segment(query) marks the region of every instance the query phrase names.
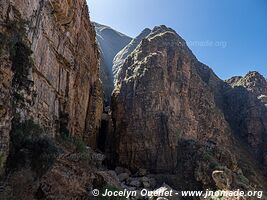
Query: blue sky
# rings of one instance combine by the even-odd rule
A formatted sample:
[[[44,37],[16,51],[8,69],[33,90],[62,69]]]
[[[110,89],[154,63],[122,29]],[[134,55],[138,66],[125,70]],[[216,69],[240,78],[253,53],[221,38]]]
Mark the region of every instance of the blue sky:
[[[254,70],[258,71],[267,77],[267,1],[263,0],[172,0],[87,0],[89,5],[90,15],[92,20],[109,26],[127,35],[134,37],[140,33],[146,27],[153,28],[154,26],[163,24],[172,28],[187,41],[189,46],[200,61],[206,64],[212,68],[220,78],[225,79],[235,75],[243,75],[250,71]]]

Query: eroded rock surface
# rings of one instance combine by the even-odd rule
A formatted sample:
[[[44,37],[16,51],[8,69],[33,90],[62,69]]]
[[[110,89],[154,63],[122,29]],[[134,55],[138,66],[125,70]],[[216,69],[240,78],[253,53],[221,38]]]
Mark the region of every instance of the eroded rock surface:
[[[120,70],[125,61],[125,60],[135,49],[140,43],[142,40],[143,39],[151,33],[151,30],[147,28],[146,28],[135,38],[131,40],[131,42],[127,45],[120,51],[117,54],[114,58],[113,63],[112,69],[114,78],[114,82],[116,82]]]
[[[103,107],[102,104],[102,92],[101,83],[99,77],[98,54],[97,45],[95,41],[95,31],[89,19],[86,1],[82,0],[47,1],[39,0],[21,1],[3,0],[0,4],[1,10],[0,19],[1,45],[1,67],[1,113],[1,144],[1,149],[4,153],[8,151],[8,136],[12,117],[17,114],[21,120],[32,118],[48,130],[53,136],[62,131],[68,131],[73,134],[79,135],[85,138],[90,145],[95,145]]]
[[[169,171],[174,169],[177,164],[177,156],[178,140],[181,138],[192,139],[205,143],[209,142],[216,144],[229,144],[229,128],[225,120],[223,115],[216,106],[213,93],[208,89],[206,84],[197,73],[195,67],[198,62],[186,45],[184,40],[177,35],[173,30],[164,26],[160,26],[153,29],[151,33],[147,36],[127,59],[122,67],[113,96],[113,115],[115,126],[116,145],[115,145],[118,162],[123,165],[133,168],[142,167],[157,171]]]
[[[262,75],[257,72],[249,72],[246,76],[242,77],[234,77],[226,81],[232,86],[225,91],[225,111],[226,117],[229,123],[237,136],[251,147],[255,153],[259,161],[266,166],[267,160],[266,161],[267,149],[267,117],[266,100],[265,96],[267,95],[267,84],[266,80]]]
[[[177,190],[183,190],[186,182],[186,188],[196,189],[211,188],[223,189],[244,188],[245,190],[266,187],[266,181],[263,175],[262,166],[258,162],[251,150],[262,151],[265,142],[263,138],[265,129],[263,123],[265,116],[260,107],[253,107],[251,101],[249,105],[256,111],[251,113],[238,111],[238,107],[244,109],[242,102],[250,99],[259,101],[256,96],[229,96],[233,91],[231,86],[218,78],[209,67],[199,62],[186,45],[185,41],[171,29],[164,26],[154,28],[136,47],[121,63],[112,99],[112,114],[114,125],[114,133],[110,141],[113,145],[111,153],[116,162],[133,170],[144,168],[151,172],[156,172],[155,178],[160,184],[165,181]],[[246,149],[246,146],[237,135],[238,131],[247,143],[255,145],[256,148]],[[247,126],[247,121],[240,127],[239,117],[254,122]],[[250,126],[252,131],[246,131]]]
[[[240,77],[233,77],[225,82],[229,83],[232,87],[237,87],[239,86],[244,87],[249,91],[256,95],[261,102],[265,104],[266,108],[267,106],[267,82],[265,78],[259,73],[255,71],[251,71],[253,72],[250,72],[243,77],[239,76]]]

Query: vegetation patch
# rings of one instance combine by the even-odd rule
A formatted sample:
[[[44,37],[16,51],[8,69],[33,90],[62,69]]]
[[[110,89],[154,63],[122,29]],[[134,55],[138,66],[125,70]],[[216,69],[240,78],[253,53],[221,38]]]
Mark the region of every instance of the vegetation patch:
[[[13,82],[12,80],[12,85],[20,89],[26,89],[26,91],[31,83],[31,82],[28,78],[28,77],[30,70],[33,66],[33,62],[31,56],[33,52],[32,51],[25,41],[26,35],[26,28],[27,22],[21,21],[16,21],[9,23],[10,24],[8,28],[12,34],[11,35],[9,41],[8,40],[9,46],[10,58],[12,62],[12,70],[14,73]]]
[[[33,62],[31,56],[33,52],[31,50],[27,42],[26,38],[26,32],[27,34],[26,28],[28,24],[26,21],[19,20],[15,21],[8,21],[5,26],[5,32],[0,34],[0,58],[4,55],[8,55],[12,64],[11,68],[14,74],[12,81],[12,85],[15,89],[13,93],[14,98],[15,102],[23,102],[23,98],[18,92],[23,89],[29,93],[30,89],[29,90],[32,81],[28,79],[29,73],[30,75],[30,70],[33,66]]]
[[[25,88],[27,88],[29,84],[29,82],[28,77],[30,68],[32,68],[33,63],[31,58],[32,52],[30,48],[24,43],[20,41],[15,44],[13,48],[14,48],[13,51],[14,51],[11,56],[12,64],[12,71],[14,72],[13,83],[12,81],[13,86],[15,86],[19,85],[20,87],[22,86]]]
[[[77,136],[73,136],[68,132],[66,133],[61,133],[60,136],[61,136],[60,141],[61,142],[66,145],[69,145],[74,146],[76,151],[80,153],[84,153],[86,150],[86,145],[82,139],[82,138]]]
[[[215,153],[212,151],[215,149],[204,149],[202,153],[202,157],[204,161],[207,161],[205,162],[210,164],[209,165],[210,169],[215,170],[217,170],[223,168],[223,164],[220,163],[215,156]]]
[[[19,169],[25,167],[29,167],[40,177],[51,167],[59,153],[58,149],[54,143],[49,137],[45,135],[43,129],[39,125],[35,123],[31,120],[28,120],[22,123],[13,123],[11,135],[11,141],[12,147],[8,165],[9,169]]]
[[[59,122],[60,130],[59,128],[60,135],[61,136],[57,138],[58,142],[64,146],[64,147],[69,149],[73,149],[77,152],[78,152],[81,159],[87,161],[91,162],[91,152],[88,150],[86,145],[82,138],[82,137],[77,136],[73,136],[67,128],[69,119],[69,114],[64,112],[60,112],[60,118]]]

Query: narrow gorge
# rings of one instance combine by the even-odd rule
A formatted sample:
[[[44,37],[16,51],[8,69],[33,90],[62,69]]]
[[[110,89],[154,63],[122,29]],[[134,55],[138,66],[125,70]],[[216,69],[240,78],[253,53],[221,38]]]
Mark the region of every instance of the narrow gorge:
[[[200,62],[188,47],[186,41],[177,34],[174,30],[163,25],[144,29],[136,38],[132,38],[109,27],[90,20],[88,7],[85,0],[25,0],[21,1],[0,0],[0,80],[0,199],[58,199],[112,199],[92,195],[93,189],[139,191],[145,188],[152,191],[161,187],[178,191],[187,190],[222,190],[267,191],[267,80],[257,71],[248,72],[244,77],[239,76],[223,81],[206,65]],[[149,199],[137,196],[130,199]],[[202,197],[193,197],[189,199],[205,199]],[[169,199],[185,199],[179,196]],[[254,199],[245,196],[246,200]],[[267,199],[264,193],[263,199]],[[240,199],[236,197],[230,200]]]

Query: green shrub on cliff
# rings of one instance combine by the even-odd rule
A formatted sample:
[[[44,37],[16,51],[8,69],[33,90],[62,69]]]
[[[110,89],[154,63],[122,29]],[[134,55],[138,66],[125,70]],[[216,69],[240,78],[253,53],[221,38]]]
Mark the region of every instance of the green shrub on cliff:
[[[13,50],[11,55],[12,63],[12,71],[14,72],[13,85],[19,85],[20,87],[23,86],[27,87],[29,81],[28,79],[29,71],[33,64],[31,56],[32,52],[31,50],[24,42],[20,41],[15,44],[14,43]]]
[[[83,141],[81,137],[77,136],[73,136],[68,132],[62,132],[60,135],[60,141],[66,144],[70,144],[70,145],[74,146],[77,152],[82,153],[86,152],[86,145],[84,141]]]
[[[35,173],[36,171],[37,176],[40,176],[48,170],[52,165],[59,152],[57,147],[51,139],[42,132],[44,132],[42,128],[31,120],[26,121],[21,123],[13,123],[11,138],[12,145],[10,161],[9,166],[11,169],[14,168],[30,167]]]

